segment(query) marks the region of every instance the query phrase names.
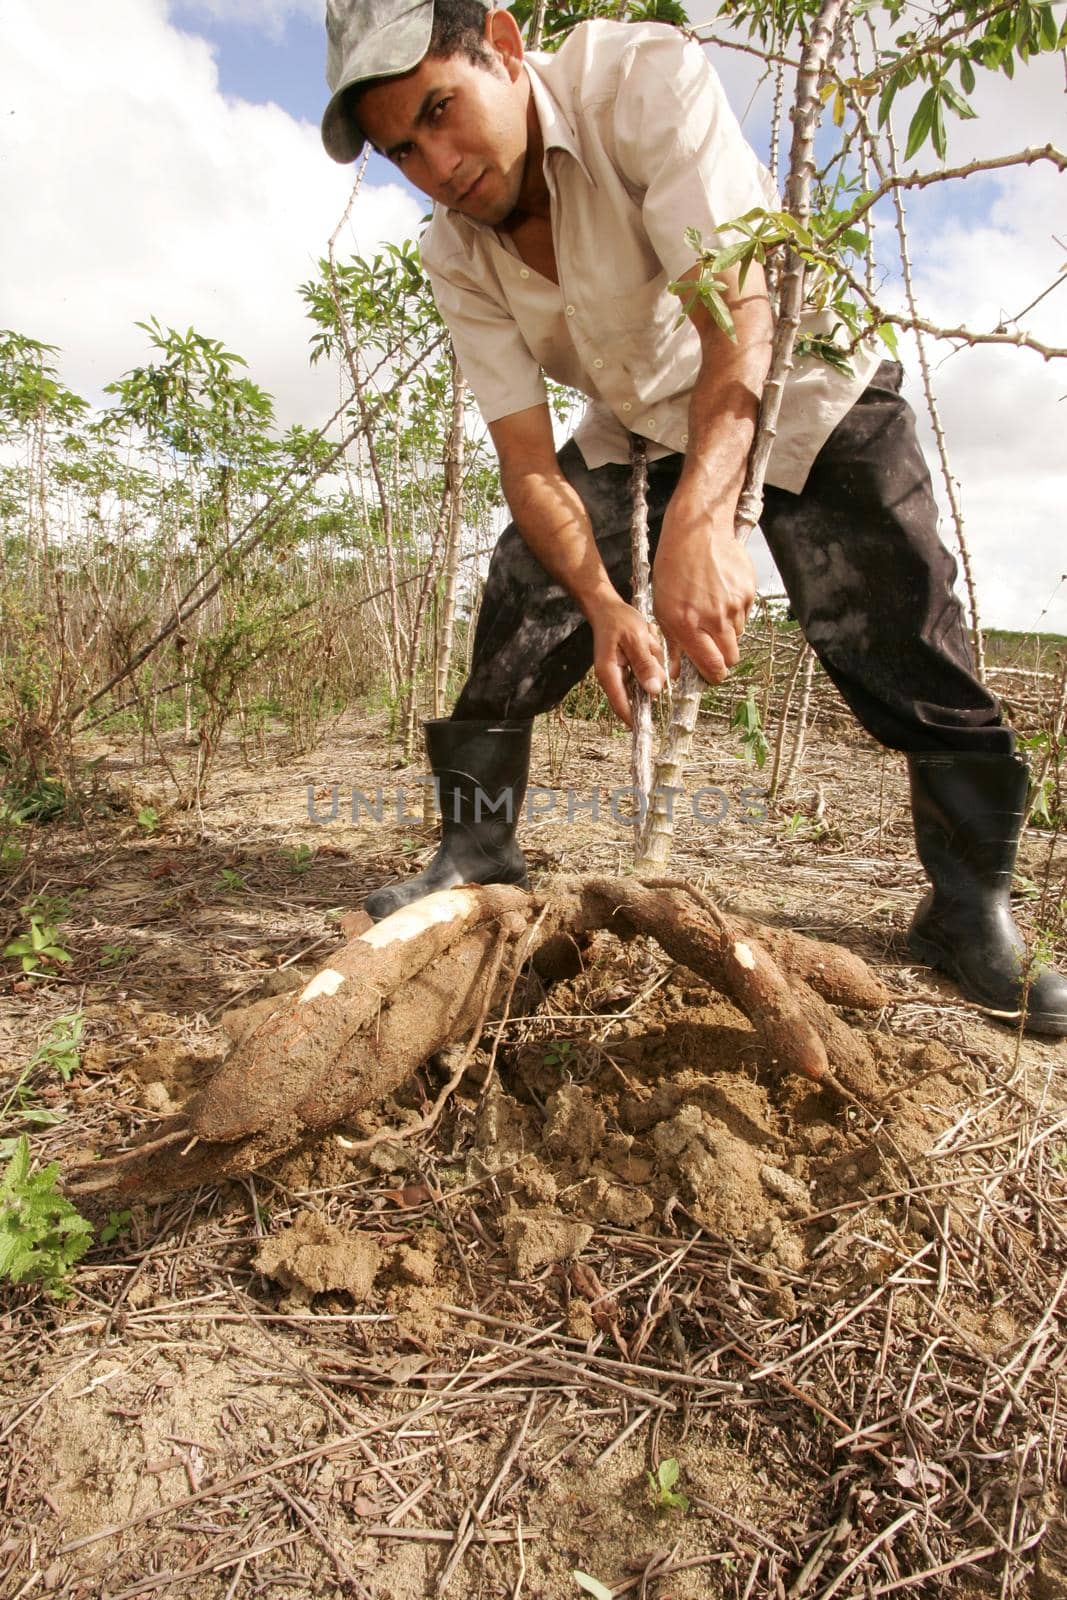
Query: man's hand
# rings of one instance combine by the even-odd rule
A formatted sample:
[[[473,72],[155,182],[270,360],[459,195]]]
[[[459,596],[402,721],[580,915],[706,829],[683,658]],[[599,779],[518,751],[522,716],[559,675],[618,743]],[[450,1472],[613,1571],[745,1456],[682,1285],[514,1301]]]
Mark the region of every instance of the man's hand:
[[[503,417],[488,426],[499,454],[503,489],[522,537],[546,569],[568,590],[593,630],[595,673],[616,715],[629,726],[631,718],[626,682],[627,667],[650,694],[659,693],[667,679],[662,646],[651,627],[614,587],[603,564],[585,506],[558,466],[547,404]]]
[[[739,660],[738,644],[756,593],[755,570],[746,550],[735,538],[732,525],[720,526],[709,516],[707,503],[682,482],[673,497],[666,513],[653,569],[654,611],[669,644],[671,677],[678,675],[681,652],[689,656],[704,680],[720,683]]]
[[[657,695],[665,685],[666,675],[662,645],[655,633],[636,609],[616,595],[585,612],[594,632],[594,671],[614,712],[628,727],[632,724],[627,682],[627,667],[641,686],[651,695]]]

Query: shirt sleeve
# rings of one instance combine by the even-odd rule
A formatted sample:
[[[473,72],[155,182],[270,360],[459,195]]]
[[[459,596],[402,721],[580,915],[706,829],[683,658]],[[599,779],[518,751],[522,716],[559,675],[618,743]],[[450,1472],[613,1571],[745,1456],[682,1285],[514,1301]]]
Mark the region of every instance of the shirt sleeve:
[[[507,304],[495,299],[484,283],[476,281],[461,257],[453,257],[442,263],[426,260],[424,253],[423,261],[439,311],[450,331],[460,368],[477,402],[486,423],[548,401],[543,371],[529,348]]]
[[[743,135],[716,73],[699,45],[674,29],[659,26],[641,30],[622,61],[613,121],[619,170],[643,194],[642,215],[648,237],[665,270],[675,279],[693,266],[696,256],[684,237],[687,228],[697,228],[706,247],[733,242],[737,234],[720,234],[721,225],[757,206],[777,208],[779,202],[772,180]]]

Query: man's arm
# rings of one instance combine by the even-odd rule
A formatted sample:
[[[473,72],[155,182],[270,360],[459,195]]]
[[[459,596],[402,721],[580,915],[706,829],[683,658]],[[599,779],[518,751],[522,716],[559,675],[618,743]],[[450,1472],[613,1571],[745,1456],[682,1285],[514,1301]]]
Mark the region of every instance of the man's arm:
[[[558,467],[548,406],[538,404],[488,424],[499,457],[502,488],[521,536],[547,571],[568,590],[594,631],[594,670],[615,713],[628,725],[631,719],[624,672],[627,665],[648,693],[657,694],[665,682],[661,646],[641,615],[616,592],[601,559],[583,502]]]
[[[718,683],[739,660],[738,641],[755,594],[755,576],[750,557],[734,536],[736,511],[754,435],[763,383],[770,361],[773,327],[762,268],[751,266],[742,292],[738,287],[736,269],[728,275],[724,294],[734,319],[736,340],[723,333],[699,301],[689,313],[702,341],[702,365],[691,397],[685,466],[665,516],[653,572],[654,608],[669,643],[673,671],[677,669],[679,651],[688,654],[705,680]],[[695,280],[698,268],[684,276]]]

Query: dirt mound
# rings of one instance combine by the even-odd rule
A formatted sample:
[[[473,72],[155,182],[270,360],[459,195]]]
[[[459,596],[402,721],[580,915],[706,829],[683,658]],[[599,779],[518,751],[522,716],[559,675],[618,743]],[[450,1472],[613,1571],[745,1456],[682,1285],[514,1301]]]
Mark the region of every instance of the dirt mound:
[[[797,1271],[824,1236],[819,1217],[833,1207],[871,1195],[895,1153],[903,1160],[926,1149],[940,1127],[937,1105],[953,1103],[972,1072],[940,1044],[919,1045],[868,1034],[883,1075],[887,1098],[886,1137],[872,1136],[837,1097],[775,1072],[765,1059],[751,1025],[728,1001],[687,983],[669,982],[640,1016],[613,1024],[609,1042],[596,1012],[583,1033],[577,1025],[562,1039],[545,1036],[502,1058],[500,1072],[483,1097],[467,1162],[470,1175],[492,1171],[509,1204],[505,1240],[512,1271],[519,1278],[581,1250],[590,1228],[608,1225],[656,1235],[669,1228],[676,1207],[711,1232],[755,1247],[770,1264]],[[589,1019],[590,984],[579,979],[568,995],[553,990],[553,1005],[565,1010],[569,1000]],[[601,986],[618,977],[608,966],[597,977]]]
[[[345,1291],[358,1303],[370,1297],[382,1252],[376,1239],[362,1234],[351,1234],[331,1225],[315,1212],[307,1211],[299,1215],[293,1225],[266,1239],[255,1256],[255,1264],[259,1271],[302,1298],[329,1291]]]

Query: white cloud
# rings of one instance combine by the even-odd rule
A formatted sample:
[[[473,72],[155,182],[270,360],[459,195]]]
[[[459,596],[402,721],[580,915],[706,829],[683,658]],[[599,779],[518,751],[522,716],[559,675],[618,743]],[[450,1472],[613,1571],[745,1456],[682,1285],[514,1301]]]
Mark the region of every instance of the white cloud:
[[[8,0],[0,83],[6,140],[2,166],[7,224],[0,234],[0,322],[62,348],[61,371],[68,385],[96,400],[104,384],[148,357],[146,338],[132,323],[150,316],[221,339],[247,359],[254,379],[275,394],[282,423],[323,421],[337,405],[336,376],[307,366],[308,333],[297,286],[312,275],[349,197],[350,174],[325,156],[316,129],[273,106],[223,98],[208,43],[168,25],[165,0],[109,0],[107,29],[84,0]],[[421,206],[397,186],[362,191],[341,251],[371,251],[382,238],[398,239],[416,233]]]
[[[1033,628],[1065,569],[1064,508],[1067,503],[1067,459],[1062,445],[1067,419],[1067,362],[1048,362],[1029,350],[987,346],[952,353],[946,344],[930,345],[934,378],[975,569],[980,612],[989,624]],[[983,181],[982,194],[966,196],[975,213],[939,218],[936,207],[917,208],[912,240],[916,293],[923,314],[938,324],[988,331],[1020,311],[1054,279],[1066,253],[1054,238],[1064,213],[1065,179],[1046,164],[1009,169]],[[984,74],[974,96],[976,120],[951,125],[949,161],[953,165],[1047,143],[1063,113],[1057,62],[1049,58],[1019,69],[1014,80]],[[1063,347],[1067,315],[1067,282],[1021,319],[1026,332],[1050,345]],[[1063,586],[1040,626],[1050,631],[1067,632],[1067,586]],[[923,415],[915,361],[910,361],[912,400]]]
[[[325,0],[182,0],[182,11],[192,16],[199,16],[209,21],[257,26],[271,38],[280,37],[289,18],[294,16],[313,20],[321,24],[325,7]]]

